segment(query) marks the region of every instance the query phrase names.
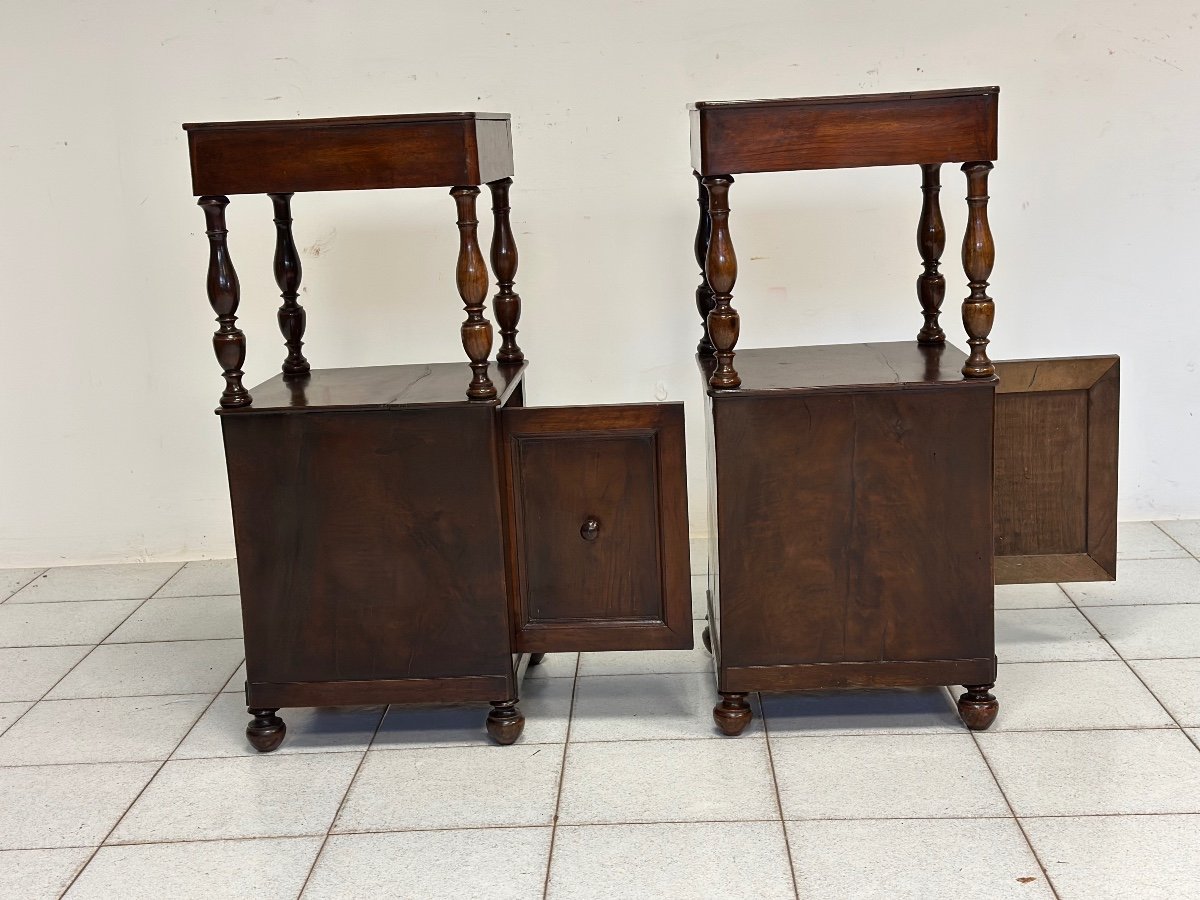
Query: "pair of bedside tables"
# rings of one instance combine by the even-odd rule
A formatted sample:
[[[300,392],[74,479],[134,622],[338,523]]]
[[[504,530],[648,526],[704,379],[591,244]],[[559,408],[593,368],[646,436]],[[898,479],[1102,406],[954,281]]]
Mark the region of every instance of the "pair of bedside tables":
[[[682,403],[542,408],[525,406],[526,361],[516,339],[521,310],[509,200],[514,166],[508,115],[450,114],[187,125],[194,193],[206,215],[210,254],[207,291],[219,324],[213,343],[226,385],[220,403],[238,556],[247,658],[248,737],[258,750],[274,750],[284,738],[284,706],[490,701],[486,730],[500,744],[515,742],[525,722],[517,706],[522,673],[548,652],[690,648],[692,644]],[[701,213],[694,248],[704,276],[695,296],[704,329],[696,357],[707,391],[710,553],[706,641],[713,653],[719,698],[713,718],[725,734],[738,734],[750,720],[749,692],[877,686],[966,685],[958,707],[968,728],[986,728],[996,716],[993,583],[1115,578],[1116,358],[993,363],[986,353],[994,306],[986,291],[994,253],[986,215],[986,177],[996,156],[996,88],[939,92],[693,105],[692,142]],[[925,321],[915,342],[739,350],[728,198],[735,174],[907,163],[922,168],[918,293]],[[292,233],[291,201],[296,192],[449,187],[459,233],[456,283],[466,314],[461,336],[468,362],[314,370],[303,354],[305,314],[298,301],[302,268]],[[249,391],[242,383],[246,340],[237,325],[239,290],[223,217],[229,194],[268,193],[274,209],[280,326],[287,352],[280,375]],[[940,165],[963,162],[970,214],[962,254],[971,292],[963,306],[970,356],[948,345],[938,319],[946,282],[938,267],[946,238],[938,204]],[[493,331],[484,311],[490,279],[478,238],[477,197],[485,183],[492,200],[491,262],[501,346],[492,362]]]

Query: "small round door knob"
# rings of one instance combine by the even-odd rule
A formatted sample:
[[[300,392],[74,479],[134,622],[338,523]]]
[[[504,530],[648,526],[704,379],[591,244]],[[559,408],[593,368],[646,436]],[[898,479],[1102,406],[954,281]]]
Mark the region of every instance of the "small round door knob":
[[[599,534],[600,522],[595,516],[588,516],[584,521],[580,528],[580,535],[586,541],[592,541],[596,540]]]

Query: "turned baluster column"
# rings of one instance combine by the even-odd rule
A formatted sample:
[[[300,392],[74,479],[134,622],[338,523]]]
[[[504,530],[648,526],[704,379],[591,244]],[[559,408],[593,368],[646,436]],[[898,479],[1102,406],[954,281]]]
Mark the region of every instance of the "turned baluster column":
[[[198,203],[204,211],[207,226],[206,231],[210,246],[210,257],[207,278],[207,291],[211,306],[216,314],[219,327],[213,338],[214,353],[222,369],[226,385],[220,399],[220,405],[228,409],[250,405],[252,398],[242,383],[246,347],[244,334],[236,325],[240,293],[239,281],[228,252],[225,216],[224,211],[230,200],[225,195],[199,197]]]
[[[292,233],[291,200],[293,193],[269,193],[274,209],[274,222],[277,232],[274,260],[274,274],[283,302],[277,313],[278,322],[288,353],[281,370],[286,378],[310,373],[310,364],[302,353],[303,339],[306,323],[306,312],[298,302],[298,293],[302,275],[302,266]]]
[[[460,242],[455,281],[467,315],[461,327],[461,337],[473,374],[466,393],[471,400],[488,400],[496,397],[497,391],[488,376],[488,358],[492,349],[493,333],[491,324],[484,315],[484,303],[488,289],[488,271],[477,240],[478,223],[476,212],[476,198],[480,192],[477,186],[454,186],[450,192],[456,201]]]
[[[962,248],[963,267],[968,279],[970,294],[963,302],[962,315],[970,349],[970,355],[962,370],[963,375],[969,377],[989,377],[995,375],[995,367],[987,355],[988,338],[994,319],[994,302],[985,292],[994,262],[995,251],[987,216],[987,186],[988,174],[993,167],[990,161],[963,163],[962,168],[967,180],[968,220]]]
[[[939,345],[945,343],[945,334],[939,323],[939,316],[945,293],[945,278],[938,270],[945,243],[945,229],[939,203],[940,181],[940,164],[921,164],[923,204],[917,230],[917,245],[925,270],[917,279],[917,292],[924,318],[924,324],[918,335],[918,343],[924,345]]]
[[[524,353],[516,342],[517,326],[521,313],[521,298],[513,289],[518,263],[518,253],[510,222],[509,189],[513,180],[508,177],[487,184],[492,196],[494,227],[490,251],[491,266],[498,283],[498,291],[493,300],[493,308],[503,342],[497,354],[497,362],[504,364],[515,364],[524,361]]]
[[[729,211],[728,190],[734,180],[731,175],[704,176],[701,183],[708,195],[708,213],[711,229],[704,264],[705,278],[713,296],[713,306],[707,317],[709,337],[714,347],[716,366],[709,380],[710,387],[721,389],[737,388],[742,382],[733,364],[740,323],[738,313],[732,306],[732,291],[736,281],[737,264],[728,224]]]
[[[711,222],[708,211],[708,193],[699,172],[694,172],[698,187],[699,218],[694,245],[694,255],[700,270],[700,282],[695,291],[696,306],[702,322],[703,335],[697,346],[697,354],[710,358],[714,353],[714,347],[709,334],[708,315],[714,307],[713,293],[709,288],[705,273],[705,263],[711,230]]]

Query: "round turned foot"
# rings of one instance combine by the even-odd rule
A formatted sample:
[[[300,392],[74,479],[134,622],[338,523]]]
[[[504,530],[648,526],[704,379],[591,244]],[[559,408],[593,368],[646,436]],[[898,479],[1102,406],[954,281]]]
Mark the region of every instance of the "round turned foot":
[[[702,641],[706,650],[711,654],[712,650],[710,630],[710,626],[706,625],[701,633]]]
[[[998,701],[989,691],[995,684],[965,685],[966,690],[957,700],[958,711],[963,722],[971,730],[986,730],[995,720],[999,707]]]
[[[494,741],[502,745],[512,745],[522,733],[525,722],[524,716],[516,706],[515,701],[491,701],[492,709],[487,716],[486,727],[488,733]]]
[[[750,722],[752,718],[752,712],[750,706],[746,701],[746,693],[733,693],[721,692],[722,700],[713,708],[713,718],[719,729],[727,736],[738,736]]]
[[[270,752],[278,748],[282,742],[286,733],[286,726],[282,719],[276,715],[278,708],[248,708],[248,713],[254,717],[246,728],[246,734],[252,746],[259,752]]]
[[[529,656],[528,666],[533,667],[542,663],[546,653],[531,653]]]

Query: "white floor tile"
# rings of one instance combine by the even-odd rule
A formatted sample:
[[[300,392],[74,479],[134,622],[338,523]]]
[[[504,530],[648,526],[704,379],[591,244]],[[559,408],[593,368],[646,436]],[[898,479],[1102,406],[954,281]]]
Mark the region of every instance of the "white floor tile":
[[[221,640],[103,645],[96,648],[50,692],[49,699],[219,692],[244,656],[242,640]]]
[[[706,575],[709,567],[709,544],[707,535],[700,536],[690,536],[690,542],[691,571],[693,575]]]
[[[692,574],[691,581],[692,614],[693,620],[704,620],[709,613],[707,598],[708,574]]]
[[[996,654],[1000,662],[1080,661],[1118,658],[1111,648],[1077,609],[1022,609],[1018,610],[997,610],[996,615]]]
[[[212,695],[197,695],[42,701],[0,737],[0,766],[14,766],[60,763],[130,762],[166,759],[208,705]]]
[[[14,701],[12,702],[0,702],[0,735],[3,735],[11,725],[19,719],[30,707],[34,705],[32,701]]]
[[[639,741],[608,743],[568,744],[559,814],[559,824],[709,821],[744,821],[777,819],[778,812],[765,741],[731,738],[723,740]]]
[[[0,768],[0,849],[24,849],[91,846],[98,845],[156,771],[158,762]]]
[[[0,602],[2,602],[29,583],[45,570],[41,568],[21,568],[19,569],[0,569]]]
[[[995,589],[995,609],[1069,608],[1073,605],[1070,599],[1059,585],[1049,583],[1045,584],[1025,584],[997,585]]]
[[[1086,582],[1064,585],[1063,589],[1080,607],[1120,605],[1200,603],[1200,561],[1189,557],[1181,559],[1133,559],[1121,562],[1118,580],[1114,582]]]
[[[384,706],[370,707],[286,708],[279,711],[287,730],[283,743],[272,756],[329,751],[365,751],[383,715]],[[218,696],[173,755],[174,759],[260,755],[249,742],[245,734],[245,728],[250,719],[243,696],[235,693],[223,693]]]
[[[246,666],[244,660],[226,683],[222,690],[223,693],[237,693],[244,696],[245,690],[245,682],[247,681]]]
[[[604,885],[602,893],[606,900],[644,900],[649,897],[676,900],[742,897],[769,900],[795,897],[781,822],[775,822],[692,823],[561,826],[556,833],[547,897],[551,900],[591,900],[597,896],[597,886]]]
[[[0,647],[81,645],[99,643],[136,609],[142,600],[120,601],[113,600],[42,604],[0,604]]]
[[[1118,526],[1118,535],[1117,560],[1144,559],[1181,558],[1187,556],[1188,552],[1167,534],[1152,522],[1120,522]],[[1124,570],[1119,574],[1123,577]]]
[[[489,710],[488,704],[455,704],[431,706],[414,706],[394,705],[389,708],[373,744],[372,749],[395,749],[413,747],[463,746],[474,747],[489,741],[484,724]],[[573,679],[552,677],[543,679],[525,680],[521,686],[519,707],[526,719],[525,727],[516,744],[562,744],[566,739],[571,710]]]
[[[1200,812],[1200,753],[1180,730],[1078,731],[1007,733],[985,733],[978,735],[979,743],[1017,816],[1068,816],[1114,814]]]
[[[241,639],[242,625],[240,598],[236,596],[203,596],[176,598],[155,597],[144,602],[105,642],[115,643],[216,639]]]
[[[217,559],[192,561],[187,563],[156,592],[155,597],[197,597],[206,596],[237,595],[240,591],[237,568],[235,559]]]
[[[1008,809],[970,735],[883,735],[814,737],[770,739],[784,819],[849,819],[926,817],[980,817],[1009,815]]]
[[[1133,660],[1129,664],[1142,678],[1153,693],[1182,726],[1200,726],[1200,659],[1170,659],[1166,660]]]
[[[575,677],[579,653],[554,653],[545,655],[541,663],[535,666],[528,667],[524,676],[526,680],[559,677]]]
[[[520,746],[486,746],[370,751],[335,823],[334,831],[343,832],[521,825],[548,825],[552,824],[562,761],[562,745],[540,745]]]
[[[964,729],[952,699],[943,688],[818,691],[762,695],[762,705],[771,738],[808,735],[907,733],[961,733]]]
[[[423,900],[465,900],[470,897],[491,900],[527,900],[541,898],[550,846],[551,829],[525,827],[370,834],[331,835],[303,894],[304,900],[345,900],[349,898],[419,898]]]
[[[181,563],[138,563],[61,567],[49,569],[13,595],[10,602],[21,603],[72,601],[147,599],[181,568]]]
[[[1183,657],[1200,657],[1200,604],[1118,607],[1094,607],[1087,610],[1087,616],[1125,659],[1147,659]]]
[[[321,844],[321,837],[250,839],[102,847],[66,895],[69,900],[164,900],[259,900],[266,897],[289,898],[298,896]]]
[[[41,850],[18,850],[0,851],[0,897],[24,900],[57,900],[93,852],[91,847]]]
[[[715,726],[712,716],[713,705],[720,700],[712,673],[692,674],[619,675],[611,676],[582,677],[577,680],[575,706],[571,724],[571,742],[627,740],[701,739],[727,739]],[[739,739],[762,738],[761,710],[756,695],[750,695],[754,718]]]
[[[1174,726],[1174,722],[1163,707],[1124,663],[1119,661],[1000,664],[994,693],[1000,702],[1000,711],[990,731],[1108,728],[1145,728]]]
[[[1154,523],[1175,541],[1194,555],[1200,555],[1200,520],[1177,520],[1173,521],[1161,521]]]
[[[1090,900],[1173,900],[1196,896],[1200,878],[1200,816],[1155,815],[1151,816],[1097,816],[1078,818],[1045,818],[1024,820],[1023,825],[1032,845],[1045,865],[1059,895],[1064,900],[1083,898]]]
[[[116,828],[108,843],[135,843],[324,834],[332,820],[362,756],[352,753],[323,753],[273,757],[178,760],[168,761]]]
[[[932,898],[1054,898],[1038,863],[1013,819],[914,820],[787,822],[799,895],[807,900],[928,900]]]
[[[693,620],[695,647],[691,650],[673,650],[586,652],[581,654],[578,675],[585,676],[639,674],[712,673],[714,669],[713,658],[704,648],[700,635],[705,625],[703,621]]]
[[[68,646],[64,647],[47,647],[0,649],[0,701],[38,700],[92,650],[92,646]]]

